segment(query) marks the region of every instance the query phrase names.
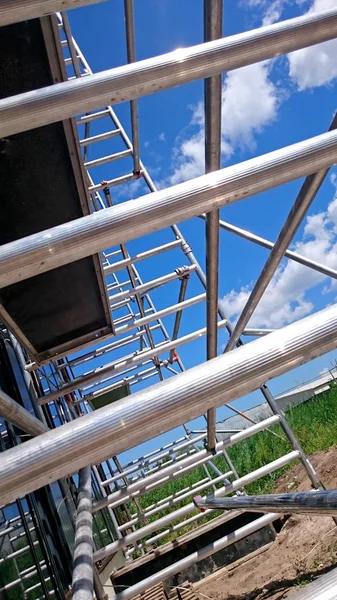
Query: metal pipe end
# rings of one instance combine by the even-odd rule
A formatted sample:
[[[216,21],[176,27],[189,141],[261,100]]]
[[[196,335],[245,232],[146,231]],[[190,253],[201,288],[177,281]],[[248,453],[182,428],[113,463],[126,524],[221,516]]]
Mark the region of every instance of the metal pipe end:
[[[203,498],[201,496],[197,496],[193,498],[193,503],[195,504],[196,508],[198,508],[201,512],[205,512],[205,508],[201,508],[199,504],[203,502]]]

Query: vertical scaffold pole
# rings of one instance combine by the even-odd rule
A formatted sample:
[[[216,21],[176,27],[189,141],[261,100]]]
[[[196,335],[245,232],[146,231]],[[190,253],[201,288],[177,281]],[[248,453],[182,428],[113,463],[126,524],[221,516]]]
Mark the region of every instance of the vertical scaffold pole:
[[[92,506],[91,483],[91,467],[88,466],[81,469],[79,473],[79,484],[78,499],[76,517],[76,526],[73,563],[72,595],[73,600],[93,600],[93,544],[92,521]]]

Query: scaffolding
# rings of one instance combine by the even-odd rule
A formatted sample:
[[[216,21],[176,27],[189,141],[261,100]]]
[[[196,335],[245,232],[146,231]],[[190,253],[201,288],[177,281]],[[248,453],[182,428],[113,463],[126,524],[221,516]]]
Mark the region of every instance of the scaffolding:
[[[337,271],[288,249],[331,166],[337,162],[336,116],[327,132],[316,137],[221,170],[221,79],[222,73],[337,37],[337,8],[289,20],[226,38],[222,38],[222,0],[204,0],[204,44],[136,62],[133,0],[124,0],[128,65],[94,74],[72,34],[67,14],[55,12],[91,2],[11,0],[0,5],[0,26],[34,18],[50,19],[62,59],[62,82],[0,100],[0,133],[3,138],[72,118],[81,157],[89,210],[85,216],[0,246],[0,286],[4,288],[97,253],[104,284],[102,290],[110,328],[71,344],[59,344],[47,351],[33,352],[5,317],[2,335],[8,351],[14,352],[35,411],[20,406],[7,393],[0,391],[1,438],[0,483],[1,514],[0,539],[9,549],[1,561],[13,565],[16,578],[2,587],[0,592],[16,587],[24,599],[37,590],[40,598],[65,597],[65,581],[71,582],[67,567],[61,572],[44,529],[35,491],[47,489],[61,528],[59,543],[73,553],[72,598],[79,600],[114,597],[110,576],[118,575],[118,567],[109,567],[114,556],[122,556],[119,571],[125,573],[183,543],[186,530],[197,533],[211,518],[213,524],[234,521],[235,511],[219,515],[209,502],[201,514],[193,501],[196,494],[212,492],[213,500],[236,494],[239,508],[246,506],[245,486],[295,461],[301,461],[314,489],[323,490],[324,486],[265,382],[336,347],[336,305],[281,330],[249,329],[249,321],[284,256],[336,280]],[[164,190],[158,190],[140,157],[137,100],[140,96],[204,78],[205,175]],[[235,327],[218,301],[219,235],[222,229],[269,249],[270,254]],[[220,219],[220,207],[305,176],[304,182],[275,244]],[[253,519],[210,545],[118,593],[117,600],[127,600],[210,555],[273,523],[279,516],[271,512]],[[220,441],[217,437],[216,408],[224,405],[238,413],[232,402],[258,388],[274,415]],[[289,446],[285,455],[249,473],[238,473],[227,449],[263,431],[282,436]],[[206,221],[206,269],[205,273],[177,223],[197,217]],[[205,337],[207,362],[186,371],[178,349]],[[171,441],[145,454],[142,443],[174,429]],[[130,101],[130,138],[112,105]],[[183,322],[185,310],[206,310],[205,327],[193,330],[193,319]],[[223,328],[229,334],[224,354],[218,357],[218,332]],[[139,445],[140,457],[125,462],[123,453]],[[191,421],[204,415],[205,431],[192,429]],[[21,571],[17,559],[27,552],[32,564]],[[129,201],[115,203],[115,191],[124,187]],[[142,196],[131,200],[131,183],[138,181]],[[153,503],[142,502],[152,490],[164,491]],[[179,491],[166,493],[168,483],[181,479]],[[186,487],[182,477],[192,472],[194,481]],[[172,269],[164,268],[163,255],[168,256]],[[244,346],[243,337],[258,338]],[[155,296],[158,288],[165,288],[165,295]],[[190,296],[191,287],[201,292]],[[171,302],[162,306],[164,296]]]

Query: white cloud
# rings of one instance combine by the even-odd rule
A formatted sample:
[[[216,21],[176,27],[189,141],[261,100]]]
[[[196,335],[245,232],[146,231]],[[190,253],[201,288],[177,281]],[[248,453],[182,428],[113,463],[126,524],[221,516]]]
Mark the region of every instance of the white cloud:
[[[254,149],[256,137],[266,127],[275,120],[279,104],[285,99],[284,90],[276,86],[270,78],[271,60],[262,63],[255,64],[230,72],[224,80],[222,94],[222,157],[229,158],[238,149],[247,148]],[[160,187],[170,186],[204,174],[204,141],[203,104],[199,103],[194,109],[189,125],[177,139],[173,153],[172,175],[158,183]],[[288,55],[290,77],[297,85],[300,90],[310,87],[325,85],[337,77],[337,39],[329,42],[301,50]],[[262,10],[264,26],[280,19],[286,6],[290,5],[305,6],[308,0],[242,0],[242,4],[254,9],[258,7]],[[335,6],[337,0],[314,0],[309,12],[324,10]],[[193,131],[188,137],[187,130]]]
[[[156,178],[160,176],[162,170],[162,166],[160,165],[156,166],[150,165],[149,164],[147,168],[152,178]]]
[[[164,132],[162,132],[156,137],[155,137],[152,143],[157,141],[162,142],[166,142],[166,137]],[[151,144],[151,142],[148,140],[144,142],[144,146],[145,148],[149,148]]]
[[[123,200],[127,200],[138,197],[141,193],[141,188],[144,184],[143,183],[143,178],[138,178],[126,184],[117,187],[115,192],[114,197],[121,201]]]
[[[305,296],[309,290],[326,280],[329,284],[328,291],[333,291],[336,281],[329,282],[328,278],[319,273],[290,260],[286,260],[279,267],[260,302],[250,322],[250,326],[273,328],[278,328],[303,317],[311,312],[314,308],[312,302]],[[330,203],[326,211],[307,217],[302,241],[297,242],[294,246],[295,251],[311,259],[324,264],[337,270],[337,193]],[[238,290],[232,290],[221,300],[228,317],[236,320],[248,299],[253,286],[249,284]]]
[[[260,132],[275,119],[277,113],[278,99],[278,93],[277,89],[269,77],[270,64],[265,62],[252,65],[229,73],[223,87],[222,100],[222,135],[225,153],[231,155],[237,146],[254,147],[254,135]]]
[[[300,0],[243,0],[242,4],[247,7],[255,10],[258,6],[263,12],[262,25],[269,25],[279,20],[282,15],[284,9],[287,4],[298,4],[302,1]]]
[[[202,129],[200,132],[185,141],[178,139],[173,154],[174,172],[169,178],[168,185],[173,185],[193,178],[202,175],[205,169],[204,144],[204,132]]]
[[[284,0],[274,0],[274,1],[270,3],[264,16],[262,24],[265,25],[269,25],[278,21],[280,18],[282,14],[286,1]]]
[[[336,172],[332,172],[330,176],[330,181],[332,185],[336,187],[337,183],[337,176]]]
[[[141,178],[137,179],[136,179],[130,183],[129,182],[128,188],[129,194],[132,196],[137,195],[137,194],[142,186],[143,182]]]
[[[336,59],[337,53],[337,39],[330,41],[294,52],[288,55],[289,65],[289,74],[300,90],[302,90],[328,84],[334,80],[337,76],[337,63]],[[314,12],[327,10],[336,6],[336,0],[315,0],[308,12],[310,13]]]
[[[300,90],[317,87],[331,83],[337,76],[337,63],[335,59],[337,52],[337,39],[299,50],[288,55],[289,67],[289,74],[292,79]],[[244,0],[243,4],[254,10],[258,7],[263,11],[262,25],[268,25],[280,20],[283,12],[287,5],[297,5],[302,13],[309,1],[305,0]],[[314,0],[310,4],[307,14],[327,10],[336,6],[336,0]]]
[[[278,91],[269,77],[270,64],[265,62],[246,67],[230,72],[224,82],[222,92],[222,154],[229,158],[237,148],[248,147],[252,149],[255,145],[254,137],[275,119],[277,113],[278,99]],[[190,125],[198,130],[186,140],[177,139],[173,157],[174,172],[167,182],[172,185],[203,174],[204,170],[204,141],[203,106],[201,102],[194,110]]]

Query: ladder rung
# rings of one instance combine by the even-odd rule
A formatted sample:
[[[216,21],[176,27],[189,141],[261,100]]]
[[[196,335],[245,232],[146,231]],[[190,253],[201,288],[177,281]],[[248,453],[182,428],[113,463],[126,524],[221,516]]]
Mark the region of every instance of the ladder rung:
[[[89,186],[89,192],[95,192],[101,190],[106,187],[111,187],[134,180],[139,178],[139,174],[138,174],[131,173],[126,175],[106,181],[104,184],[96,184]]]
[[[69,57],[64,59],[64,63],[67,65],[71,65],[72,63],[72,59],[73,58]]]
[[[67,39],[61,41],[61,46],[64,47],[68,45],[68,43]]]
[[[125,158],[131,155],[133,151],[129,150],[126,150],[121,152],[110,155],[84,163],[85,168],[91,168],[99,166],[103,164]]]
[[[130,280],[127,280],[123,282],[115,282],[107,285],[107,288],[109,291],[114,288],[119,287],[124,287],[127,285],[132,285]]]
[[[118,136],[120,133],[120,129],[116,129],[114,130],[100,134],[80,140],[80,146],[85,146],[112,138]]]
[[[121,253],[121,249],[118,249],[109,253],[104,253],[104,258],[107,259],[117,255]]]
[[[142,317],[142,315],[140,315],[140,313],[131,314],[130,312],[130,314],[119,318],[114,320],[114,324],[117,326],[118,325],[123,324],[131,320],[134,321],[136,318],[136,320]],[[153,312],[151,307],[148,309],[144,310],[145,315],[150,314]]]
[[[104,109],[104,110],[93,113],[86,115],[84,115],[78,119],[76,121],[77,124],[80,124],[88,122],[102,118],[110,114],[110,112],[108,109]]]
[[[130,257],[124,258],[122,260],[108,264],[109,265],[104,266],[104,274],[107,275],[122,270],[130,265],[135,263],[157,255],[170,250],[177,247],[181,246],[181,241],[182,240],[178,239],[163,245],[150,249],[146,251]],[[105,256],[107,259],[108,257],[106,254]]]
[[[127,298],[117,303],[113,304],[110,305],[110,309],[114,311],[115,311],[126,306],[131,302],[131,298]]]
[[[124,324],[130,321],[132,321],[133,322],[136,318],[136,316],[131,314],[115,319],[114,320],[114,325],[117,326],[121,324]]]

